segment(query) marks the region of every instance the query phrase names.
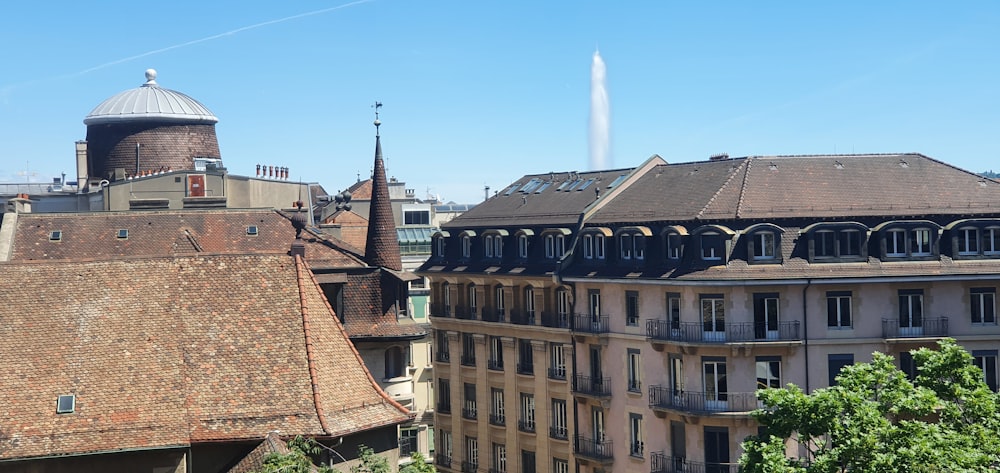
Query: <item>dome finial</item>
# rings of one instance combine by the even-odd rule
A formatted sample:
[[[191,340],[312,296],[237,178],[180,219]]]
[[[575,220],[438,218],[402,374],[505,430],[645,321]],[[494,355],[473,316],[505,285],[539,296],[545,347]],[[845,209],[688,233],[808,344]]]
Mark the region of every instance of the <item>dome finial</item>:
[[[157,85],[156,79],[157,75],[157,70],[150,68],[145,71],[145,76],[147,80],[144,85],[147,86],[153,86]]]
[[[374,105],[373,106],[375,109],[375,115],[376,117],[373,123],[376,127],[376,136],[379,136],[379,128],[381,123],[379,119],[379,110],[382,106],[381,102],[376,101]]]

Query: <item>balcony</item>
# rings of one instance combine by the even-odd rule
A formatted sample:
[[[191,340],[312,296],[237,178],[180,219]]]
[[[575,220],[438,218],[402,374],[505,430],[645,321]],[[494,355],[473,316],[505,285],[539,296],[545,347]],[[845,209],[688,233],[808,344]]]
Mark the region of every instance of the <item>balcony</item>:
[[[477,419],[477,407],[464,407],[462,410],[462,416],[464,419],[475,420]]]
[[[506,316],[505,310],[499,309],[482,309],[482,320],[489,322],[501,323],[505,322]]]
[[[943,337],[948,335],[948,317],[941,317],[939,318],[927,318],[920,320],[914,320],[906,323],[907,326],[901,326],[899,319],[882,319],[883,338],[887,339],[904,338],[935,337]]]
[[[439,466],[450,468],[452,460],[451,456],[441,453],[437,453],[435,456],[435,463]]]
[[[694,392],[682,391],[674,393],[669,388],[655,385],[649,387],[649,407],[655,410],[659,410],[705,414],[728,412],[749,412],[759,407],[756,393],[750,392],[737,393],[733,392]]]
[[[522,432],[535,433],[535,422],[532,420],[518,420],[518,430]]]
[[[777,325],[761,323],[731,323],[720,326],[707,325],[703,323],[681,323],[658,319],[647,320],[647,337],[651,340],[698,343],[743,343],[785,341],[801,341],[798,321],[779,322]]]
[[[465,366],[472,366],[472,367],[476,366],[476,359],[474,354],[463,354],[461,357],[461,364]]]
[[[490,424],[498,426],[505,426],[505,418],[503,414],[499,414],[491,413],[489,419]]]
[[[568,437],[568,427],[561,425],[554,425],[550,426],[549,433],[550,438],[561,440],[566,440]]]
[[[611,383],[610,378],[597,378],[580,375],[575,375],[573,385],[573,392],[579,394],[594,397],[602,398],[611,396]]]
[[[478,470],[478,464],[470,462],[464,461],[461,464],[461,471],[464,473],[476,473]]]
[[[740,470],[737,464],[727,463],[706,463],[686,461],[684,457],[678,457],[668,456],[661,452],[655,452],[650,455],[651,473],[736,473]]]
[[[560,367],[548,368],[548,378],[554,380],[566,380],[566,366]]]
[[[442,414],[450,414],[451,412],[451,404],[447,402],[443,403],[439,401],[436,408],[436,412]]]
[[[455,318],[465,320],[477,320],[476,316],[477,312],[476,308],[466,308],[458,307],[454,309]]]
[[[446,351],[440,351],[435,354],[435,361],[447,363],[448,362],[450,362],[450,353]]]
[[[577,332],[595,334],[610,333],[610,320],[609,316],[576,315],[573,318],[573,324],[572,331]]]
[[[448,318],[452,317],[452,307],[450,306],[438,303],[431,303],[430,310],[431,308],[431,315],[437,317]]]
[[[487,368],[490,370],[499,371],[503,371],[504,367],[503,360],[493,359],[489,359],[487,363]]]
[[[578,455],[602,462],[608,462],[613,460],[613,455],[612,440],[605,440],[601,441],[581,436],[576,436],[574,440],[574,450]]]
[[[534,311],[528,312],[517,310],[512,310],[510,314],[510,321],[512,324],[523,325],[535,325],[536,318]]]
[[[417,446],[417,442],[416,438],[410,437],[400,437],[398,441],[399,455],[402,457],[408,457],[418,450]]]
[[[533,375],[533,363],[529,363],[519,362],[517,365],[517,373],[525,375]]]
[[[569,315],[566,313],[559,313],[543,312],[541,321],[544,327],[555,328],[569,328]]]

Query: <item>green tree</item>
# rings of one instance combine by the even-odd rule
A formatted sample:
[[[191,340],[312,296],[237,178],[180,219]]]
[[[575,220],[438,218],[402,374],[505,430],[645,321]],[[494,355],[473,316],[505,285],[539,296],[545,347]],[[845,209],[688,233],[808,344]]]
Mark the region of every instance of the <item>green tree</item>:
[[[318,467],[314,465],[314,457],[318,457],[322,453],[322,449],[315,440],[298,436],[288,442],[289,454],[271,453],[265,457],[260,473],[335,473],[334,469],[324,466]]]
[[[351,473],[391,473],[391,469],[388,462],[385,458],[374,453],[373,449],[364,445],[359,445],[359,454],[360,464],[351,467]]]
[[[757,391],[764,406],[752,415],[763,427],[764,435],[750,437],[743,443],[744,453],[740,460],[743,471],[757,473],[825,473],[846,472],[859,473],[897,471],[920,472],[975,472],[988,470],[1000,466],[1000,398],[985,385],[981,370],[972,364],[972,357],[952,339],[940,341],[937,350],[922,348],[911,352],[918,373],[912,381],[896,367],[891,356],[875,352],[872,363],[859,363],[845,368],[837,378],[837,385],[807,394],[796,386]],[[807,455],[803,458],[786,456],[786,446],[794,439]]]
[[[411,462],[400,469],[400,473],[436,473],[437,471],[433,464],[427,462],[423,455],[419,452],[414,452],[411,456]]]

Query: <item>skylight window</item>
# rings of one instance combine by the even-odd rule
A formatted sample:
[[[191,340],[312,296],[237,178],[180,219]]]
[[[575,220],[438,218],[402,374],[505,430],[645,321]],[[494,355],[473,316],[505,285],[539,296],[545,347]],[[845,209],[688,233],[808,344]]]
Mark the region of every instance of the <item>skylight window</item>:
[[[542,183],[541,179],[534,178],[530,180],[530,181],[520,188],[520,191],[526,193],[530,192],[536,188],[536,187]]]
[[[128,229],[119,229],[117,233],[117,238],[120,239],[127,239],[129,235],[129,233]]]
[[[595,180],[596,179],[592,178],[590,179],[589,179],[580,186],[580,187],[576,190],[581,191],[585,189],[591,185]]]
[[[626,174],[622,174],[607,186],[609,189],[614,187],[619,184],[625,179],[627,175]]]
[[[73,393],[68,395],[59,395],[57,402],[57,414],[73,413],[75,410],[75,396]]]
[[[246,234],[250,236],[254,236],[258,235],[258,227],[255,225],[249,225],[246,230]]]
[[[61,241],[62,237],[62,232],[58,230],[54,230],[56,231],[51,231],[49,236],[49,240],[52,241],[56,242]]]
[[[568,181],[564,181],[556,190],[557,191],[562,191],[568,185],[574,181],[571,180],[566,180]]]
[[[551,186],[552,182],[550,181],[546,181],[539,187],[533,193],[538,194],[542,192],[546,189]]]
[[[515,184],[510,187],[504,192],[504,195],[507,196],[511,195],[515,190],[517,190],[520,185],[521,184]]]
[[[583,179],[577,179],[565,190],[570,191],[574,190],[573,189],[584,181]]]

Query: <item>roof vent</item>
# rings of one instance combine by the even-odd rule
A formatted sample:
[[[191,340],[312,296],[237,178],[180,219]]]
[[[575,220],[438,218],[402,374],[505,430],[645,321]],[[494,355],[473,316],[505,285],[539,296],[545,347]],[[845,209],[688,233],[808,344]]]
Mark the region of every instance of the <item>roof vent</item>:
[[[62,232],[59,230],[53,230],[55,231],[51,231],[49,236],[49,240],[52,241],[56,242],[61,241],[62,237]]]
[[[57,414],[73,413],[75,410],[75,394],[69,394],[67,395],[59,395],[57,401]]]
[[[776,171],[778,170],[778,166],[773,162],[769,163],[769,169],[772,171]]]
[[[726,160],[730,159],[728,153],[721,153],[710,156],[709,159],[711,161],[718,161]]]
[[[835,161],[834,163],[834,167],[837,169],[844,169],[844,164],[839,161]]]
[[[900,159],[898,165],[899,163],[900,167],[907,168],[909,167],[908,162],[903,159]]]

